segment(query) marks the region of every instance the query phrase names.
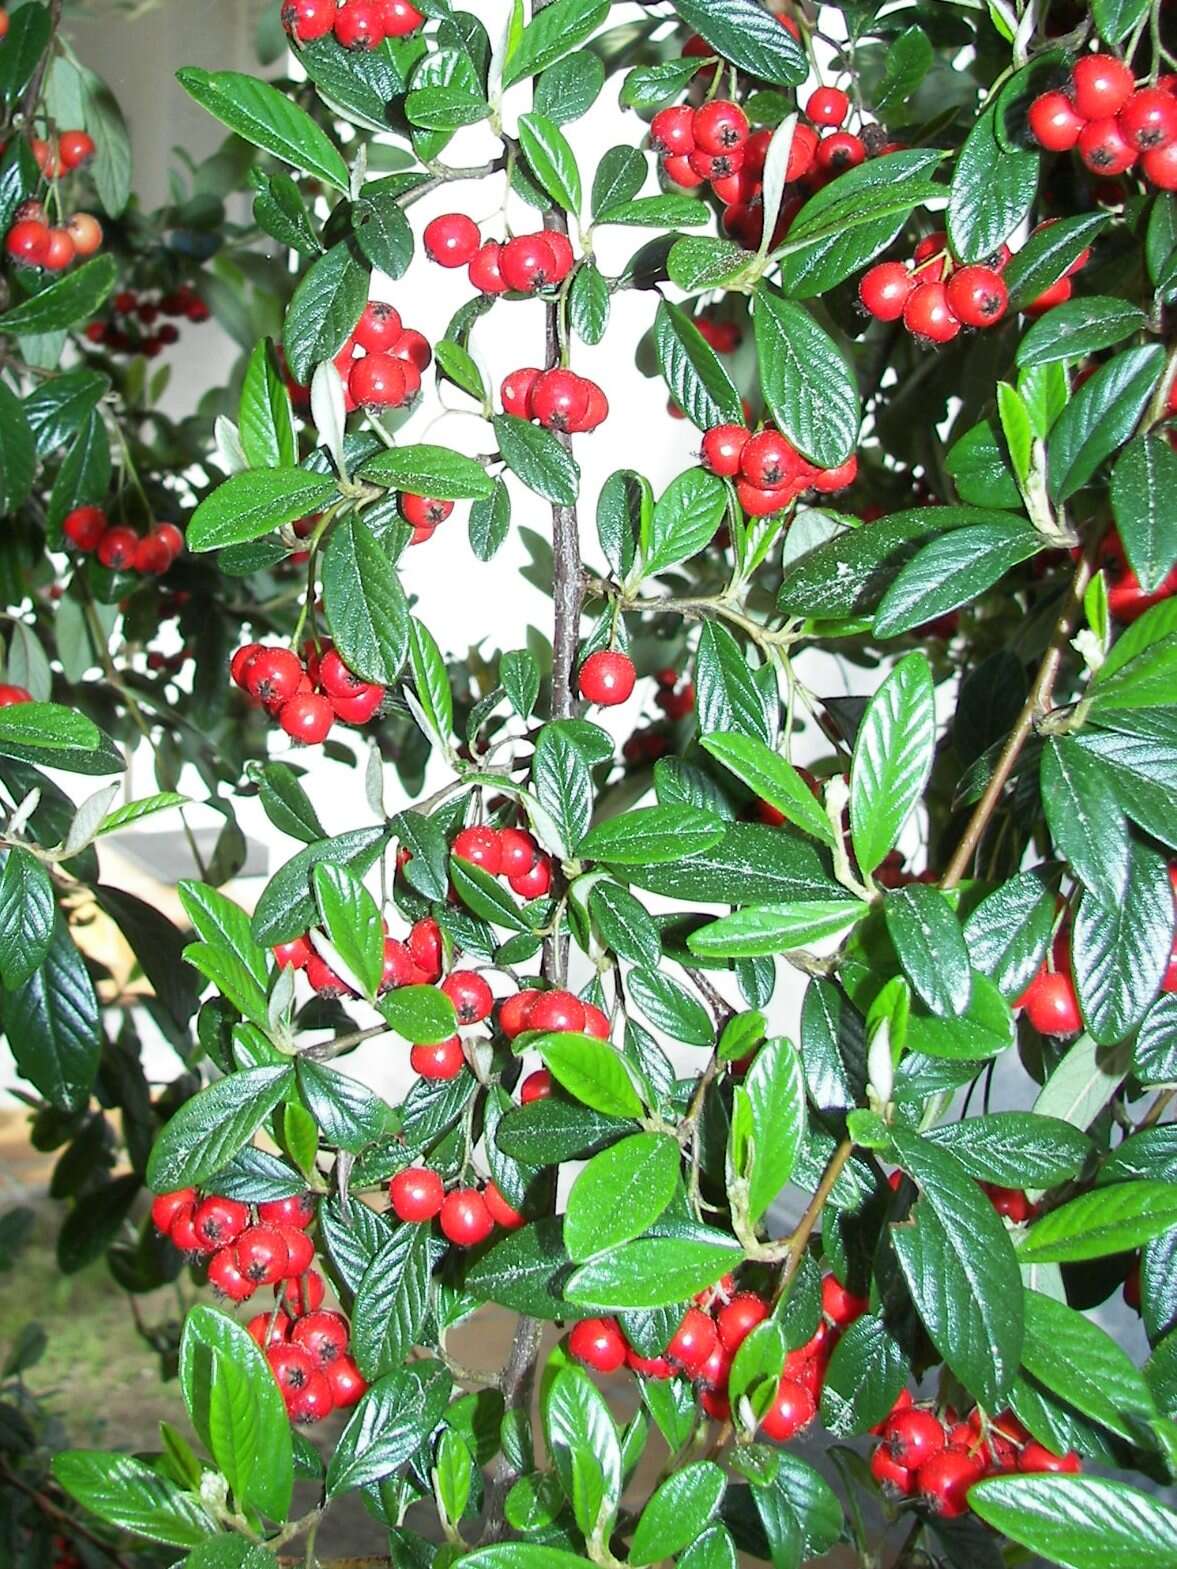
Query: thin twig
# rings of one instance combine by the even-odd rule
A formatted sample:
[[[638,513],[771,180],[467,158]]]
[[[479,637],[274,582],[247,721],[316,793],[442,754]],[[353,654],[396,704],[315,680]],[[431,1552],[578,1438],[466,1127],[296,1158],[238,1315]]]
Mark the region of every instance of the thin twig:
[[[65,1526],[74,1535],[87,1541],[122,1569],[130,1569],[128,1562],[117,1550],[92,1533],[66,1510],[59,1506],[44,1493],[27,1483],[4,1462],[0,1459],[0,1471],[5,1481],[30,1498],[41,1513]]]
[[[1076,627],[1085,592],[1091,580],[1099,544],[1099,535],[1094,535],[1086,547],[1076,569],[1034,684],[1008,738],[984,793],[973,812],[941,883],[944,890],[954,889],[968,873],[973,857],[994,814],[1023,749],[1036,724],[1048,711],[1065,650]]]

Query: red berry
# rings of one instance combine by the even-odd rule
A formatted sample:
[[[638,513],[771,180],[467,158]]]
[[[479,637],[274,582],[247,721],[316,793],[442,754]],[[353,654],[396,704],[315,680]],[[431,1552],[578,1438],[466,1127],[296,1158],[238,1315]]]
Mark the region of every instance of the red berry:
[[[803,123],[799,123],[795,126],[786,167],[786,182],[794,182],[800,180],[812,170],[818,154],[820,139],[812,127]]]
[[[525,1217],[508,1203],[493,1181],[488,1181],[484,1187],[482,1195],[487,1208],[496,1225],[507,1230],[517,1229],[525,1223]]]
[[[50,250],[50,231],[45,222],[37,219],[22,219],[13,224],[7,233],[5,244],[8,255],[22,264],[35,267],[43,266]]]
[[[320,997],[342,997],[350,994],[350,989],[346,984],[330,967],[320,955],[313,953],[305,966],[307,978],[312,988]]]
[[[562,282],[575,265],[575,257],[570,241],[566,235],[557,229],[548,229],[543,232],[548,245],[552,252],[556,262],[557,272],[554,282]]]
[[[122,526],[116,526],[106,530],[99,542],[97,549],[97,557],[101,564],[115,571],[127,570],[132,566],[139,543],[139,537],[132,529]]]
[[[520,1087],[520,1102],[524,1105],[551,1097],[554,1089],[554,1081],[549,1070],[544,1068],[535,1071],[525,1078]]]
[[[401,333],[390,350],[392,357],[404,364],[406,377],[411,380],[413,370],[420,376],[429,366],[432,360],[432,351],[428,339],[421,333],[413,329],[405,329]],[[415,385],[409,388],[409,396],[414,395]]]
[[[740,479],[736,486],[738,500],[742,508],[749,516],[756,517],[772,516],[784,509],[793,498],[793,492],[787,487],[779,487],[768,489],[757,486],[745,479]]]
[[[377,352],[354,361],[348,379],[348,390],[358,406],[374,410],[384,407],[398,407],[407,400],[408,387],[403,363],[391,354]]]
[[[915,286],[915,280],[903,263],[892,261],[877,264],[865,273],[859,283],[859,299],[864,309],[876,319],[890,322],[900,319],[907,301]]]
[[[705,183],[706,177],[696,172],[691,162],[694,153],[673,155],[663,159],[662,168],[668,180],[684,189],[696,189]]]
[[[1025,314],[1036,317],[1071,298],[1074,284],[1069,276],[1065,275],[1045,290],[1024,308]]]
[[[271,1346],[283,1344],[287,1339],[292,1322],[284,1312],[278,1310],[271,1313],[259,1313],[249,1320],[246,1326],[247,1332],[259,1347],[264,1350]]]
[[[352,335],[354,343],[368,352],[390,352],[404,330],[400,313],[389,302],[370,300],[365,307]]]
[[[693,1307],[688,1309],[666,1349],[667,1358],[681,1366],[689,1375],[694,1376],[707,1360],[719,1341],[714,1321],[699,1308]]]
[[[190,1187],[158,1194],[153,1200],[150,1213],[152,1222],[158,1231],[165,1235],[169,1234],[176,1219],[182,1211],[193,1211],[197,1202],[197,1193],[195,1188]]]
[[[327,35],[333,28],[337,9],[336,0],[284,0],[281,10],[281,20],[288,33],[299,43],[312,42]]]
[[[325,1375],[330,1386],[336,1409],[345,1409],[357,1404],[367,1390],[367,1383],[350,1357],[345,1355],[337,1358],[326,1368]]]
[[[821,139],[818,145],[815,160],[818,168],[835,174],[864,163],[866,156],[865,144],[860,137],[846,132],[835,132]]]
[[[794,1437],[812,1422],[816,1414],[816,1403],[810,1390],[793,1380],[784,1377],[780,1382],[773,1402],[761,1420],[760,1429],[767,1437],[782,1442]]]
[[[668,157],[689,155],[695,148],[694,124],[696,115],[690,107],[681,105],[661,110],[654,118],[650,126],[650,142],[655,151]]]
[[[42,265],[49,271],[63,271],[75,258],[76,253],[72,239],[66,229],[61,227],[51,227],[49,231],[49,245]]]
[[[824,494],[832,494],[853,484],[857,476],[858,466],[857,454],[852,453],[843,463],[832,469],[817,471],[812,480],[811,485],[814,490]]]
[[[1036,141],[1046,150],[1059,152],[1069,150],[1074,147],[1087,120],[1077,110],[1065,93],[1055,90],[1040,94],[1032,103],[1028,112],[1028,126]]]
[[[364,683],[353,697],[347,698],[333,696],[329,699],[334,717],[350,725],[362,725],[368,722],[381,707],[385,694],[385,689],[381,685]]]
[[[985,1464],[981,1458],[954,1448],[946,1448],[923,1463],[915,1474],[916,1489],[938,1515],[945,1518],[959,1517],[968,1511],[967,1491],[984,1474]]]
[[[566,432],[574,430],[588,412],[589,396],[589,384],[582,378],[567,370],[556,369],[539,374],[531,390],[529,401],[530,415],[546,428]]]
[[[346,1351],[349,1339],[349,1329],[347,1321],[340,1314],[328,1311],[317,1311],[306,1315],[295,1323],[290,1334],[291,1342],[302,1347],[320,1367],[325,1367]]]
[[[1077,113],[1090,122],[1116,116],[1134,90],[1134,79],[1130,67],[1116,57],[1105,54],[1089,54],[1078,59],[1071,71],[1070,94]]]
[[[1140,166],[1145,178],[1160,189],[1170,191],[1177,189],[1177,139],[1163,147],[1150,150],[1143,155]]]
[[[606,1040],[610,1038],[610,1021],[604,1012],[593,1004],[584,1002],[585,1021],[582,1032],[597,1039]]]
[[[427,253],[433,261],[447,268],[467,266],[480,248],[481,239],[478,227],[467,215],[453,213],[438,217],[426,226],[423,236],[423,243]]]
[[[316,683],[328,697],[352,698],[367,686],[366,682],[352,672],[334,648],[329,648],[322,655],[318,663]]]
[[[311,1425],[327,1417],[334,1408],[334,1399],[330,1382],[323,1372],[316,1370],[299,1389],[285,1397],[286,1410],[291,1421],[298,1425]]]
[[[97,149],[93,138],[83,130],[68,130],[60,133],[58,140],[58,149],[61,162],[67,171],[75,169],[87,162],[93,157]]]
[[[246,1277],[256,1284],[271,1284],[286,1277],[288,1271],[289,1253],[286,1241],[276,1228],[262,1225],[248,1227],[237,1237],[234,1249],[236,1263]]]
[[[421,977],[407,944],[395,939],[388,938],[384,941],[382,978],[378,990],[380,994],[403,986],[421,983]]]
[[[501,865],[501,874],[509,877],[517,876],[530,871],[534,865],[539,854],[539,848],[533,836],[527,831],[514,828],[504,828],[499,834]]]
[[[407,36],[422,26],[425,19],[423,14],[408,0],[381,0],[383,28],[388,38],[399,38]]]
[[[608,417],[609,409],[608,401],[602,389],[595,383],[590,380],[583,380],[588,394],[588,403],[586,411],[574,428],[575,431],[591,433]]]
[[[347,0],[347,4],[337,11],[334,23],[335,38],[341,46],[347,49],[367,52],[378,48],[385,36],[380,0]]]
[[[884,1440],[894,1460],[908,1470],[916,1469],[925,1461],[945,1448],[946,1436],[942,1424],[930,1411],[912,1408],[897,1413],[890,1417],[884,1429]]]
[[[504,1000],[500,1005],[498,1013],[499,1028],[508,1039],[513,1039],[530,1027],[529,1018],[532,1005],[540,994],[533,990],[523,990]]]
[[[501,385],[501,399],[504,413],[527,419],[532,418],[531,403],[531,396],[536,383],[544,373],[535,368],[528,367],[517,370],[506,377]]]
[[[239,1302],[247,1300],[255,1291],[257,1283],[240,1269],[232,1248],[226,1247],[216,1252],[208,1264],[208,1281],[218,1293],[232,1301]]]
[[[769,1317],[770,1309],[766,1301],[753,1293],[741,1292],[734,1297],[719,1310],[716,1320],[719,1339],[728,1352],[733,1354],[755,1327]]]
[[[300,1279],[287,1279],[274,1288],[276,1297],[280,1297],[291,1316],[299,1317],[320,1307],[324,1299],[325,1289],[322,1276],[315,1269],[308,1269]]]
[[[1083,1468],[1079,1454],[1072,1450],[1061,1456],[1052,1452],[1039,1443],[1032,1441],[1024,1446],[1018,1459],[1017,1470],[1027,1473],[1079,1474]]]
[[[279,715],[279,723],[286,734],[299,743],[306,745],[317,744],[325,739],[332,726],[334,715],[331,702],[327,698],[315,693],[300,693],[284,704]]]
[[[733,425],[714,426],[706,432],[702,442],[702,458],[704,466],[718,476],[731,478],[740,472],[741,456],[751,437],[749,432],[745,427]]]
[[[570,991],[555,990],[548,992],[534,993],[526,1024],[529,1029],[548,1032],[579,1032],[583,1030],[585,1019],[584,1005]]]
[[[689,155],[688,162],[690,169],[702,180],[716,182],[725,180],[738,174],[743,167],[744,152],[742,147],[738,146],[729,151],[713,153],[697,148]]]
[[[776,430],[766,429],[751,437],[744,447],[741,456],[741,471],[745,479],[754,487],[769,490],[780,488],[796,477],[800,468],[799,454],[789,441]]]
[[[489,294],[499,294],[507,291],[508,285],[504,279],[501,270],[501,260],[502,248],[498,242],[489,241],[482,246],[470,263],[468,274],[470,284],[481,292]]]
[[[625,702],[633,692],[637,674],[629,656],[617,651],[599,650],[590,655],[581,666],[578,675],[578,685],[581,695],[589,702],[601,706],[614,706]]]
[[[945,343],[956,337],[961,329],[961,324],[950,308],[945,285],[937,281],[918,283],[908,299],[903,310],[904,324],[913,335],[930,343]]]
[[[439,1223],[443,1234],[456,1245],[463,1247],[475,1246],[485,1240],[494,1231],[494,1221],[482,1195],[475,1189],[454,1189],[447,1195],[440,1210]]]
[[[426,984],[431,984],[440,979],[442,969],[443,947],[441,932],[437,922],[430,917],[422,917],[411,927],[407,939],[407,945],[414,963],[424,976]]]
[[[1132,94],[1117,116],[1119,127],[1126,140],[1140,151],[1145,152],[1166,146],[1177,137],[1177,99],[1163,89],[1152,87],[1138,90]]]
[[[893,1459],[885,1445],[879,1444],[872,1453],[870,1461],[871,1474],[884,1490],[903,1496],[910,1495],[914,1485],[914,1478],[910,1471],[900,1465]]]
[[[168,1234],[169,1239],[176,1248],[185,1254],[194,1255],[201,1251],[191,1222],[195,1206],[188,1205],[180,1207],[175,1213]]]
[[[815,90],[810,96],[805,106],[805,112],[809,119],[816,124],[838,128],[843,124],[850,109],[850,100],[847,94],[840,89],[829,87],[823,87]]]
[[[1035,1207],[1031,1204],[1023,1190],[983,1182],[982,1187],[990,1199],[994,1209],[998,1214],[1011,1220],[1016,1224],[1022,1224],[1031,1218],[1035,1212]]]
[[[823,1276],[821,1292],[823,1313],[837,1326],[844,1327],[863,1315],[869,1309],[869,1299],[852,1293],[831,1274]]]
[[[62,533],[76,548],[85,553],[93,553],[107,528],[107,518],[103,510],[96,506],[82,506],[71,511],[63,520]]]
[[[249,663],[244,673],[246,690],[268,707],[278,708],[295,696],[303,676],[303,666],[297,655],[285,648],[263,648]]]
[[[512,891],[521,897],[529,900],[541,897],[549,891],[552,875],[552,865],[550,857],[540,854],[536,859],[533,865],[528,871],[519,873],[508,878],[508,884]]]
[[[478,1023],[488,1017],[493,1005],[493,996],[489,987],[481,975],[471,971],[458,970],[451,973],[441,985],[441,991],[453,1002],[460,1025],[470,1025]]]
[[[569,1334],[568,1349],[571,1355],[586,1366],[598,1372],[609,1373],[617,1371],[626,1361],[627,1347],[624,1336],[614,1320],[603,1318],[588,1318],[580,1321],[573,1326]]]
[[[172,555],[165,542],[153,532],[138,541],[133,562],[134,570],[145,575],[160,575],[170,567],[172,560]]]
[[[218,1196],[209,1196],[196,1205],[193,1215],[193,1228],[202,1251],[211,1253],[234,1242],[249,1223],[249,1210],[247,1206],[234,1200]]]
[[[548,286],[558,280],[559,264],[544,234],[538,233],[510,239],[502,248],[499,259],[501,276],[508,289],[523,293],[531,293]]]
[[[414,1071],[427,1080],[440,1081],[453,1079],[461,1073],[465,1065],[465,1061],[460,1037],[455,1035],[437,1043],[420,1043],[413,1046],[410,1053],[410,1065]]]
[[[309,1191],[288,1197],[259,1203],[257,1207],[258,1220],[263,1224],[292,1227],[302,1229],[309,1227],[316,1217],[316,1200]]]
[[[1082,1019],[1075,990],[1070,975],[1061,971],[1041,972],[1030,984],[1024,996],[1024,1011],[1031,1024],[1040,1034],[1058,1037],[1069,1037],[1079,1033],[1082,1027]]]
[[[443,1181],[437,1172],[427,1167],[410,1167],[394,1175],[390,1182],[389,1190],[392,1207],[399,1219],[408,1222],[423,1222],[431,1219],[440,1211],[445,1196]]]
[[[269,1345],[265,1354],[272,1373],[284,1395],[300,1390],[317,1371],[313,1359],[303,1347],[285,1341]]]
[[[729,100],[715,99],[696,110],[693,117],[692,130],[695,148],[706,153],[727,154],[747,143],[751,128],[744,110],[737,104]]]
[[[1112,177],[1125,172],[1137,161],[1137,150],[1122,134],[1118,120],[1113,117],[1091,121],[1082,131],[1077,142],[1077,150],[1082,161],[1090,171],[1102,177]]]
[[[963,325],[983,328],[994,324],[1004,315],[1008,302],[1008,289],[999,273],[986,265],[969,265],[954,272],[947,285],[947,299],[950,310]]]
[[[171,560],[176,559],[184,550],[184,535],[176,525],[169,523],[157,523],[152,530],[152,536],[161,542],[167,550]]]
[[[732,1354],[717,1340],[712,1352],[695,1373],[696,1380],[706,1386],[713,1388],[726,1389],[732,1361]]]

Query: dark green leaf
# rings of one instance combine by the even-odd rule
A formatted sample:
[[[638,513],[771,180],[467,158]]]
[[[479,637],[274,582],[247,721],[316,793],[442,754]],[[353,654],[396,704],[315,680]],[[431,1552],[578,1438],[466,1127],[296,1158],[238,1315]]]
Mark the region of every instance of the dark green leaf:
[[[1121,1482],[1092,1477],[1045,1475],[992,1478],[970,1488],[969,1501],[975,1512],[1004,1535],[1065,1569],[1168,1569],[1177,1558],[1177,1515],[1153,1498]]]
[[[442,1418],[452,1387],[449,1373],[438,1361],[426,1360],[387,1374],[372,1385],[355,1410],[338,1441],[326,1474],[326,1498],[389,1477],[414,1455]]]
[[[117,278],[117,268],[113,256],[103,255],[86,262],[40,292],[0,315],[0,333],[23,336],[47,333],[77,326],[89,319],[109,297]]]
[[[209,72],[188,66],[177,73],[178,81],[193,98],[232,131],[284,161],[345,193],[349,186],[348,166],[339,151],[311,117],[287,96],[268,83],[234,71]]]
[[[743,420],[740,397],[717,354],[685,312],[663,300],[655,316],[654,341],[662,373],[673,401],[700,430],[727,423],[741,424]]]
[[[1161,374],[1165,355],[1159,344],[1125,350],[1100,367],[1075,393],[1052,428],[1048,440],[1050,493],[1056,502],[1064,502],[1092,478],[1101,464],[1131,435]]]
[[[332,632],[337,649],[350,669],[365,680],[389,686],[397,679],[408,653],[410,618],[405,596],[392,562],[361,518],[352,517],[336,525],[323,561],[323,591]]]
[[[200,1183],[218,1171],[241,1149],[288,1090],[293,1076],[289,1066],[264,1066],[239,1071],[203,1089],[180,1107],[156,1139],[147,1168],[147,1182],[154,1192],[162,1192]]]
[[[761,80],[787,86],[803,82],[809,69],[804,53],[797,42],[775,17],[750,0],[674,0],[674,9],[689,29],[700,34],[721,57]]]
[[[1146,433],[1129,442],[1114,466],[1111,483],[1111,498],[1117,529],[1130,563],[1145,591],[1151,593],[1159,588],[1177,560],[1177,456],[1164,438]]]
[[[964,263],[981,262],[999,248],[1028,214],[1037,192],[1040,158],[1038,152],[1004,147],[997,134],[997,107],[996,103],[980,116],[965,140],[957,159],[947,214],[947,229],[955,256]]]
[[[949,901],[939,890],[920,884],[914,884],[888,894],[884,906],[887,927],[901,965],[912,986],[932,1012],[946,1017],[963,1013],[968,1007],[972,986],[971,966],[960,925]]]
[[[860,728],[853,757],[850,791],[851,828],[855,854],[863,872],[873,872],[896,841],[900,831],[920,799],[931,768],[935,743],[934,689],[928,659],[921,653],[913,653],[900,660],[870,700]]]
[[[90,975],[60,912],[55,913],[51,938],[41,961],[24,982],[4,997],[4,1030],[20,1075],[61,1111],[77,1111],[88,1101],[98,1066],[100,1050],[100,1022],[98,1002]]]
[[[52,1460],[53,1474],[60,1486],[75,1500],[110,1525],[129,1530],[148,1539],[180,1547],[194,1547],[217,1532],[217,1524],[193,1496],[180,1490],[174,1483],[131,1456],[94,1451],[68,1450],[57,1453]]]
[[[1139,1180],[1113,1184],[1080,1195],[1035,1221],[1016,1251],[1021,1262],[1056,1262],[1099,1258],[1134,1248],[1177,1225],[1177,1184],[1158,1180]]]
[[[1014,566],[1037,553],[1042,547],[1042,537],[1031,524],[1019,518],[950,531],[925,545],[900,570],[881,599],[873,626],[876,637],[887,638],[908,632],[980,597]]]
[[[297,468],[270,468],[245,471],[229,477],[197,507],[187,528],[186,541],[190,550],[205,551],[257,539],[283,525],[320,509],[337,495],[335,480]]]
[[[839,347],[805,309],[761,284],[756,294],[753,314],[761,381],[766,403],[778,428],[807,459],[822,468],[835,468],[849,456],[857,442],[860,419],[859,395],[855,375]]]
[[[487,499],[493,494],[494,482],[480,463],[442,447],[418,444],[383,450],[363,464],[360,472],[367,479],[387,487],[440,499],[461,500]]]
[[[493,424],[500,451],[509,469],[530,489],[548,501],[567,506],[575,504],[579,492],[580,474],[579,466],[553,433],[518,417],[504,414],[494,417]]]

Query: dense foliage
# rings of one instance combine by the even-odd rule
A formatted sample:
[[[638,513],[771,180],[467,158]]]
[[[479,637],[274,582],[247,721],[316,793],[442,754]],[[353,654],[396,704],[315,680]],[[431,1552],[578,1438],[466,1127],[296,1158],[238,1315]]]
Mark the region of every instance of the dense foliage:
[[[199,1447],[165,1423],[157,1455],[61,1449],[21,1384],[36,1335],[12,1349],[0,1437],[4,1532],[38,1564],[142,1552],[203,1569],[266,1569],[293,1542],[309,1566],[332,1502],[358,1491],[398,1565],[508,1569],[659,1563],[729,1569],[741,1553],[790,1569],[846,1542],[867,1565],[894,1524],[902,1562],[968,1566],[1041,1559],[1079,1569],[1177,1565],[1177,1514],[1157,1496],[1177,1471],[1177,1140],[1166,1116],[1177,1080],[1173,854],[1177,819],[1177,363],[1167,315],[1177,287],[1177,76],[1164,0],[905,0],[767,10],[753,0],[515,0],[499,24],[439,0],[286,0],[287,79],[185,68],[180,84],[232,134],[155,215],[134,204],[118,108],[60,35],[61,5],[25,0],[0,28],[0,219],[7,255],[0,445],[7,663],[0,707],[2,1017],[42,1149],[57,1149],[63,1271],[105,1259],[130,1294],[185,1277],[209,1287],[177,1323],[146,1330],[180,1384]],[[496,658],[447,659],[397,570],[405,549],[441,550],[475,573],[523,525],[553,628]],[[226,818],[212,858],[180,890],[187,931],[100,877],[101,837],[198,795]],[[154,355],[213,311],[243,348],[234,384],[178,424],[161,416]],[[648,300],[646,429],[610,422],[610,387],[576,369],[628,290]],[[295,847],[248,914],[219,889],[243,864],[233,802],[248,792]],[[419,244],[435,266],[468,269],[470,299],[430,344],[401,280]],[[516,1317],[507,1364],[485,1377],[456,1360],[448,1336],[493,1303]],[[699,429],[699,460],[657,493],[641,469],[667,404]],[[367,768],[368,822],[337,821],[301,746]],[[150,989],[129,995],[78,944],[96,907],[123,930]],[[438,376],[481,433],[459,452],[416,425],[423,376]],[[395,1107],[349,1072],[349,1053],[382,1036],[416,1077]],[[538,327],[532,365],[486,364],[489,315]],[[152,748],[159,794],[116,807],[123,748]],[[162,1091],[144,1076],[139,1035],[150,1026],[176,1047],[187,1071]],[[620,102],[628,140],[602,152],[580,123],[604,93]],[[621,465],[595,496],[581,489],[580,439],[609,444]],[[600,264],[597,234],[631,226],[642,242],[618,274]],[[1144,1332],[1120,1344],[1097,1316],[1121,1292]],[[77,808],[51,771],[114,779]],[[835,657],[870,696],[822,696]],[[472,127],[489,150],[482,165],[446,160]],[[253,222],[231,223],[225,198],[246,188]],[[825,1430],[821,1464],[791,1441]],[[330,1443],[303,1431],[338,1412]]]

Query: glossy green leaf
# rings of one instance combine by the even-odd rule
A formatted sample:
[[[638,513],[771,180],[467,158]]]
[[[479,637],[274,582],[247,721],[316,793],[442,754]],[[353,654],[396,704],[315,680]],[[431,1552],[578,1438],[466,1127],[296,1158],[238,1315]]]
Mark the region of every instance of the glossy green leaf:
[[[282,160],[345,193],[349,186],[348,167],[341,154],[317,123],[291,99],[270,84],[238,72],[224,71],[210,72],[188,66],[176,74],[182,86],[203,107],[235,133]]]
[[[922,795],[931,768],[935,743],[935,715],[933,683],[928,662],[923,653],[913,653],[900,660],[869,702],[857,738],[851,772],[850,797],[851,830],[856,858],[863,872],[873,872],[896,841],[900,831]]]
[[[1162,373],[1165,351],[1157,344],[1123,351],[1104,364],[1078,389],[1051,430],[1048,443],[1050,493],[1056,502],[1063,503],[1090,481],[1100,466],[1132,433]]]
[[[860,401],[855,375],[838,345],[803,307],[762,285],[756,293],[753,312],[760,377],[765,399],[775,424],[803,455],[821,468],[832,468],[842,463],[855,448],[860,424]]]
[[[580,470],[575,460],[553,433],[516,416],[503,414],[494,417],[493,424],[499,449],[508,468],[531,490],[546,500],[569,507],[575,503],[579,492]]]
[[[396,571],[383,548],[360,518],[350,518],[336,525],[323,560],[323,591],[335,645],[348,667],[363,679],[387,686],[392,684],[400,673],[408,653],[410,626],[408,606]]]
[[[982,262],[1008,238],[1028,214],[1037,192],[1040,156],[1037,150],[1014,149],[1002,145],[996,126],[997,107],[993,105],[980,116],[968,134],[957,158],[947,215],[947,229],[955,256],[964,263]]]
[[[52,1468],[56,1481],[72,1498],[110,1525],[136,1533],[144,1538],[179,1547],[195,1547],[217,1531],[217,1525],[196,1498],[134,1457],[97,1451],[65,1450],[53,1455]]]
[[[1117,530],[1130,564],[1145,591],[1152,592],[1159,588],[1177,560],[1177,456],[1164,438],[1150,434],[1138,436],[1125,447],[1113,469],[1110,494]]]
[[[932,1012],[945,1017],[961,1014],[967,1009],[973,985],[969,957],[960,925],[949,901],[940,891],[923,884],[913,884],[888,894],[883,906],[887,927],[902,968],[915,990]]]
[[[1140,1180],[1113,1184],[1081,1194],[1035,1221],[1018,1247],[1018,1258],[1024,1262],[1061,1262],[1097,1258],[1139,1247],[1142,1243],[1177,1225],[1177,1184],[1158,1180]]]
[[[365,478],[393,489],[449,500],[473,500],[490,498],[495,484],[480,463],[440,446],[419,444],[386,449],[367,460],[360,470]]]
[[[714,1518],[724,1494],[726,1479],[720,1466],[702,1459],[686,1465],[663,1481],[650,1498],[642,1512],[631,1543],[628,1561],[634,1565],[651,1564],[690,1546]]]
[[[1065,1569],[1168,1569],[1177,1559],[1177,1515],[1154,1498],[1124,1483],[1095,1477],[1048,1475],[992,1478],[970,1488],[969,1503],[979,1516],[1007,1537]]]
[[[674,10],[691,31],[700,34],[718,55],[763,81],[789,86],[801,83],[807,74],[807,61],[797,41],[772,16],[751,0],[674,0]]]

